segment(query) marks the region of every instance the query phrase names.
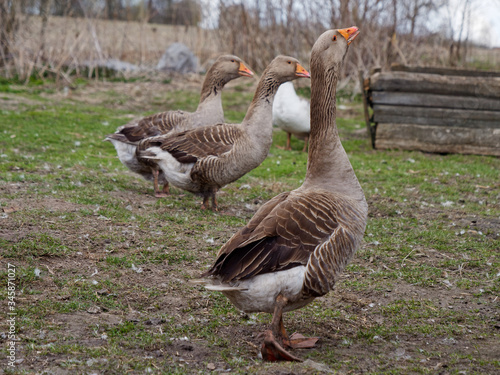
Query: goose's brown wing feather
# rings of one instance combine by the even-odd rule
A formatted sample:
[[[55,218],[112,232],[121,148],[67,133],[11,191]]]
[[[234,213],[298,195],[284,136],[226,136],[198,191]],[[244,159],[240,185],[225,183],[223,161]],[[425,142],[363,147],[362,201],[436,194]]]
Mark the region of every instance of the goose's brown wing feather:
[[[195,162],[199,159],[209,156],[219,156],[231,150],[235,142],[243,136],[243,132],[238,125],[226,124],[218,124],[211,126],[203,127],[169,136],[166,136],[160,146],[163,150],[167,151],[181,163],[190,163]]]
[[[308,261],[316,246],[328,240],[340,225],[336,213],[338,208],[329,193],[323,191],[298,194],[283,193],[274,198],[261,208],[247,225],[234,235],[222,248],[214,265],[203,276],[211,275],[220,277],[223,282],[242,280],[260,274],[287,269],[300,265],[307,265]]]
[[[170,132],[172,130],[188,117],[187,116],[191,113],[184,111],[179,110],[175,111],[169,111],[156,114],[143,118],[136,124],[129,126],[125,126],[118,132],[122,134],[131,142],[138,142],[146,138],[156,136]]]

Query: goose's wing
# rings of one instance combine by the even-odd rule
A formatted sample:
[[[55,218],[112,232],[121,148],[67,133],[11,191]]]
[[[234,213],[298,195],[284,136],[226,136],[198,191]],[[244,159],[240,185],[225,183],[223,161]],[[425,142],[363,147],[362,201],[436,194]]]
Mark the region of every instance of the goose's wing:
[[[343,225],[339,209],[342,205],[334,200],[329,192],[284,193],[277,196],[264,205],[255,215],[248,224],[233,236],[220,250],[215,264],[203,276],[217,276],[224,282],[243,280],[261,274],[283,270],[302,265],[307,265],[311,256],[318,246],[326,242],[334,246],[344,246],[347,233],[341,229]]]
[[[215,125],[203,127],[163,137],[155,137],[158,143],[157,145],[163,150],[168,152],[181,163],[193,163],[200,159],[210,156],[219,156],[231,150],[236,141],[245,135],[240,126],[233,124],[218,124]]]
[[[146,138],[168,133],[173,130],[188,117],[190,113],[184,111],[178,110],[176,111],[169,111],[156,114],[143,118],[139,122],[126,125],[120,129],[117,133],[122,135],[130,142],[138,142]]]

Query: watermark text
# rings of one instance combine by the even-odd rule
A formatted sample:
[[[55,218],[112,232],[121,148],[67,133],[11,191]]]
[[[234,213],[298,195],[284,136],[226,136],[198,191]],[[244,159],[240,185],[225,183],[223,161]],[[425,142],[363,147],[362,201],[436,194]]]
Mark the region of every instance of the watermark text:
[[[15,367],[16,355],[16,345],[17,341],[16,332],[16,319],[17,315],[16,310],[16,269],[15,265],[8,263],[7,276],[7,301],[8,305],[7,316],[7,354],[7,365],[11,367]]]

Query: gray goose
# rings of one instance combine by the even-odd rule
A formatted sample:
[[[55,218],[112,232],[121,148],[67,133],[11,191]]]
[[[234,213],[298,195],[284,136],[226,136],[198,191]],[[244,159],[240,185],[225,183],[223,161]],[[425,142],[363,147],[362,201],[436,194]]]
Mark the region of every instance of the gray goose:
[[[282,313],[303,307],[331,290],[339,276],[361,243],[365,229],[368,209],[364,194],[339,138],[335,120],[336,106],[336,86],[340,70],[349,45],[358,34],[357,26],[344,29],[325,31],[313,46],[310,65],[311,73],[311,127],[307,171],[303,185],[295,190],[277,195],[260,208],[246,226],[233,235],[220,250],[214,265],[194,283],[203,283],[207,289],[221,291],[238,309],[248,312],[265,312],[274,314],[270,328],[264,332],[261,352],[265,360],[300,360],[285,349],[313,347],[318,338],[309,338],[296,334],[288,337],[283,324]]]
[[[253,73],[240,58],[232,55],[222,55],[215,62],[208,71],[202,86],[200,100],[196,111],[192,113],[180,110],[163,112],[146,117],[138,121],[134,121],[118,128],[114,134],[107,135],[105,141],[112,142],[122,163],[132,171],[139,174],[148,180],[153,180],[155,197],[163,197],[169,194],[169,186],[167,181],[154,163],[150,163],[146,161],[138,162],[135,153],[137,144],[142,140],[149,137],[192,129],[198,127],[224,122],[224,116],[221,98],[221,91],[228,82],[239,77],[252,77]],[[163,184],[163,190],[159,191],[159,184]]]
[[[207,208],[208,200],[212,198],[212,209],[217,210],[216,192],[222,187],[236,180],[261,164],[268,154],[272,143],[272,107],[275,93],[282,83],[301,77],[310,77],[309,73],[304,69],[296,59],[286,56],[277,56],[267,67],[261,77],[252,102],[241,124],[232,124],[222,123],[173,134],[148,138],[139,143],[136,153],[138,161],[148,160],[157,164],[170,184],[193,193],[204,195],[202,209]]]

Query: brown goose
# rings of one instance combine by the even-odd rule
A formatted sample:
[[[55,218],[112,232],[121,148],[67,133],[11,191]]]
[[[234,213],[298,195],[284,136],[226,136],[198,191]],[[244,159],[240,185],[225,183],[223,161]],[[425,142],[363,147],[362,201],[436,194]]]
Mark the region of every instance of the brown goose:
[[[132,171],[141,175],[148,180],[154,180],[155,197],[162,197],[168,194],[168,182],[154,165],[139,162],[135,155],[136,146],[142,140],[149,137],[192,129],[198,127],[224,122],[223,109],[221,99],[221,91],[228,82],[241,76],[252,77],[254,73],[249,70],[240,58],[232,55],[224,55],[219,57],[208,71],[203,84],[199,104],[196,111],[192,113],[179,110],[163,112],[146,117],[138,121],[134,121],[118,128],[116,132],[107,136],[105,140],[112,142],[122,163]],[[163,191],[159,191],[159,183],[164,184]]]
[[[358,34],[358,27],[351,27],[346,29],[330,30],[322,34],[313,46],[311,57],[311,128],[307,172],[303,185],[296,190],[278,195],[260,208],[246,226],[237,232],[220,250],[214,265],[195,282],[205,283],[208,289],[220,291],[238,308],[246,312],[267,312],[273,314],[271,326],[263,335],[262,354],[265,360],[300,360],[285,349],[312,347],[318,339],[295,335],[288,337],[283,324],[282,313],[303,307],[318,297],[328,293],[362,241],[367,219],[367,205],[364,194],[338,136],[335,119],[336,105],[336,86],[340,70],[349,45]]]
[[[204,198],[202,208],[206,209],[209,198],[212,198],[212,209],[217,210],[216,193],[223,186],[236,180],[261,164],[268,154],[272,141],[272,107],[274,96],[281,83],[301,77],[310,77],[309,73],[302,67],[296,59],[286,56],[277,56],[268,66],[261,77],[252,102],[244,119],[241,124],[229,124],[221,123],[171,135],[152,137],[141,142],[137,148],[137,157],[139,161],[144,159],[155,162],[162,171],[169,183],[179,188],[195,193],[202,194]]]

